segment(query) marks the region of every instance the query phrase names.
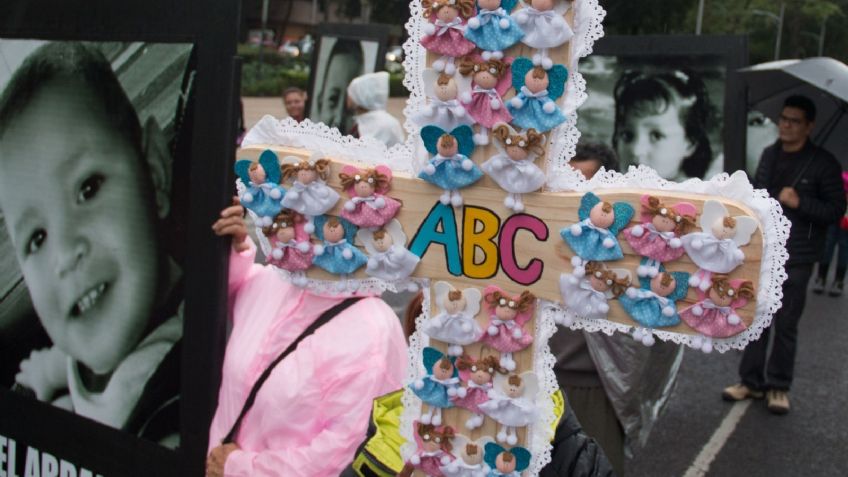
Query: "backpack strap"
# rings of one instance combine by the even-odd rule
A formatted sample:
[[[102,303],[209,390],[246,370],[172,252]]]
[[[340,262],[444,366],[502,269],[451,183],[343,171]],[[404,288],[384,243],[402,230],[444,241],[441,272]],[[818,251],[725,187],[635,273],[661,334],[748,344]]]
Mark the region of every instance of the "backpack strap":
[[[269,365],[260,376],[255,383],[249,394],[239,415],[231,429],[222,440],[222,444],[232,443],[241,425],[246,414],[252,407],[254,403],[258,392],[273,370],[283,359],[296,349],[299,343],[304,339],[312,334],[323,325],[352,305],[362,299],[362,297],[349,297],[323,313],[312,323],[273,361]]]

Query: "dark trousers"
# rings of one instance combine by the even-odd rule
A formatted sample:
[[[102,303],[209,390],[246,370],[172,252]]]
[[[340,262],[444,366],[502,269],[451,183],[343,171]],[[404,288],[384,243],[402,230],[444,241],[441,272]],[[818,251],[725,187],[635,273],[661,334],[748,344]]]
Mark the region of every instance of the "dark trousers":
[[[775,314],[771,324],[758,340],[748,345],[745,350],[739,368],[739,372],[742,383],[752,389],[759,390],[770,389],[789,390],[792,381],[796,354],[798,324],[804,308],[808,282],[812,273],[812,264],[795,264],[785,267],[788,277],[782,286],[783,294],[782,306]],[[774,341],[771,353],[767,358],[769,334],[774,334]]]
[[[836,282],[843,282],[848,268],[848,230],[842,229],[838,223],[830,226],[827,233],[826,243],[822,260],[819,263],[819,277],[823,282],[826,280],[830,264],[832,260],[836,247],[838,246],[836,274],[834,280]]]

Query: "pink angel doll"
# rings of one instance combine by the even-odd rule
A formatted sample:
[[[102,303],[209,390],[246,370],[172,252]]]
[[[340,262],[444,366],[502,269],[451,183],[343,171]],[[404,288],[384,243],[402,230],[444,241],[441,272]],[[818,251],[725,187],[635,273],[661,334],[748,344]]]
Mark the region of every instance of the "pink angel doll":
[[[728,274],[743,263],[744,253],[740,247],[749,244],[752,235],[758,226],[754,218],[746,216],[739,216],[731,217],[725,206],[720,202],[713,200],[709,200],[704,203],[703,209],[699,222],[702,231],[688,234],[680,238],[688,256],[700,268],[689,280],[690,287],[699,287],[703,292],[711,287],[711,273]]]
[[[490,417],[501,425],[496,436],[498,442],[505,442],[510,445],[515,445],[517,441],[516,428],[526,426],[534,422],[537,417],[537,410],[535,400],[538,389],[538,380],[536,374],[531,371],[526,371],[520,375],[512,374],[508,376],[496,376],[493,389],[489,393],[489,400],[479,405],[480,409]]]
[[[427,476],[438,477],[445,477],[440,468],[449,464],[456,459],[452,453],[454,449],[452,442],[455,437],[454,429],[450,426],[439,426],[415,421],[413,425],[415,429],[415,441],[418,449],[409,457],[399,476],[411,476],[415,469],[422,470]]]
[[[346,165],[339,175],[342,187],[351,198],[346,201],[340,215],[356,226],[375,229],[381,227],[390,221],[397,213],[401,206],[400,202],[385,195],[389,190],[393,172],[387,167],[382,165],[362,171],[352,165]]]
[[[316,229],[312,219],[327,212],[335,206],[339,199],[338,193],[328,186],[326,182],[330,169],[330,161],[326,159],[320,159],[320,155],[316,153],[308,160],[302,160],[293,156],[283,158],[282,172],[284,180],[294,179],[293,185],[286,194],[282,202],[283,207],[298,212],[306,217],[307,222],[304,228],[307,233],[314,233]]]
[[[479,339],[485,344],[501,352],[500,362],[501,366],[510,371],[516,369],[516,363],[513,358],[513,353],[527,348],[533,341],[533,337],[531,333],[524,329],[524,325],[533,317],[536,297],[531,292],[524,290],[519,297],[509,296],[497,286],[491,285],[484,290],[486,310],[489,315],[489,323]]]
[[[603,262],[595,261],[582,262],[577,260],[572,274],[562,274],[560,278],[560,289],[564,304],[571,311],[580,316],[590,319],[605,319],[609,310],[609,300],[621,296],[631,284],[631,276],[629,271],[622,269],[607,269]],[[561,325],[568,326],[572,324],[570,318],[565,318]]]
[[[529,450],[523,447],[513,447],[508,450],[495,443],[488,443],[485,447],[484,461],[485,461],[490,470],[486,477],[519,477],[525,469],[529,467],[532,456]]]
[[[460,100],[468,113],[481,127],[480,133],[474,135],[474,140],[477,145],[488,145],[488,129],[501,122],[508,123],[513,120],[503,100],[503,96],[511,87],[510,65],[513,58],[495,59],[484,60],[478,55],[463,57],[458,68],[461,75],[472,78],[473,89],[470,93],[466,92],[460,95]]]
[[[305,231],[302,217],[290,211],[284,211],[275,217],[273,222],[270,226],[263,228],[263,232],[269,239],[273,251],[267,259],[269,263],[290,272],[293,284],[301,287],[306,285],[307,281],[304,272],[312,265],[313,255],[309,235]]]
[[[519,133],[506,123],[498,123],[493,130],[494,143],[498,153],[481,165],[481,169],[508,193],[503,204],[509,209],[517,213],[524,212],[524,206],[521,195],[537,191],[544,185],[546,178],[545,173],[533,162],[539,157],[544,155],[545,136],[532,129]]]
[[[483,411],[479,409],[479,405],[489,400],[489,393],[493,388],[493,380],[496,373],[506,374],[506,370],[499,365],[498,358],[492,355],[486,356],[476,361],[470,356],[464,355],[456,360],[456,365],[459,370],[460,382],[466,385],[459,389],[457,395],[453,400],[455,406],[469,410],[474,415],[466,421],[465,427],[470,430],[480,427],[484,421]]]
[[[483,331],[474,319],[480,309],[481,291],[475,288],[467,288],[461,291],[454,288],[448,282],[438,281],[433,286],[436,305],[439,310],[437,314],[424,322],[421,330],[431,338],[448,343],[448,356],[460,356],[463,352],[463,346],[472,344],[477,341]]]
[[[522,8],[514,12],[512,16],[526,34],[521,41],[525,44],[540,51],[533,56],[532,60],[534,65],[540,65],[546,69],[550,69],[553,63],[548,54],[548,49],[557,47],[571,40],[573,36],[573,31],[566,21],[564,15],[570,7],[570,2],[566,0],[526,0],[521,2]]]
[[[450,131],[462,125],[472,126],[475,121],[466,111],[464,106],[460,103],[459,98],[463,92],[471,92],[470,79],[438,72],[433,69],[425,69],[422,73],[425,95],[429,98],[429,102],[416,113],[411,116],[412,121],[420,127],[431,125],[436,126],[446,131]]]
[[[727,338],[738,334],[745,330],[746,326],[737,313],[737,309],[744,306],[755,297],[753,285],[751,281],[740,279],[730,279],[727,275],[717,274],[712,277],[711,284],[706,292],[698,290],[698,302],[680,312],[681,319],[690,327],[703,335],[695,338],[692,343],[694,347],[708,353],[712,350],[712,338]]]
[[[280,212],[282,208],[281,201],[286,192],[284,188],[280,186],[281,176],[279,163],[276,154],[270,150],[266,150],[261,153],[259,160],[255,162],[247,159],[243,159],[236,162],[234,168],[244,188],[239,194],[240,204],[258,216],[257,225],[264,227],[268,226],[272,223],[274,216]]]
[[[437,71],[453,75],[455,71],[454,58],[465,56],[473,51],[477,45],[464,37],[467,19],[473,16],[475,11],[474,0],[423,0],[424,15],[431,21],[423,26],[424,35],[419,42],[429,51],[442,56],[433,63],[433,68]]]
[[[392,219],[385,227],[377,230],[360,229],[357,233],[357,238],[364,246],[369,255],[366,267],[366,273],[371,276],[393,282],[405,282],[409,291],[417,291],[417,285],[408,279],[419,263],[420,258],[405,247],[406,238],[401,225],[396,219]]]
[[[484,461],[484,449],[487,444],[495,441],[490,437],[486,436],[482,437],[475,441],[471,441],[468,437],[461,435],[456,435],[453,440],[454,454],[457,458],[448,464],[441,466],[441,470],[446,477],[487,477],[489,469],[487,465]]]
[[[412,383],[410,387],[415,395],[419,398],[428,406],[428,410],[421,415],[420,421],[427,424],[441,425],[442,421],[441,409],[455,407],[451,399],[456,396],[459,386],[459,378],[455,364],[456,358],[447,356],[436,349],[431,347],[425,347],[422,353],[422,360],[426,374]]]
[[[642,209],[642,223],[629,227],[623,231],[625,238],[635,252],[647,259],[637,269],[637,275],[641,277],[646,276],[654,277],[660,271],[660,264],[678,259],[685,253],[680,237],[686,233],[690,227],[694,225],[697,210],[693,204],[682,202],[669,206],[663,203],[656,196],[644,195],[641,197]]]

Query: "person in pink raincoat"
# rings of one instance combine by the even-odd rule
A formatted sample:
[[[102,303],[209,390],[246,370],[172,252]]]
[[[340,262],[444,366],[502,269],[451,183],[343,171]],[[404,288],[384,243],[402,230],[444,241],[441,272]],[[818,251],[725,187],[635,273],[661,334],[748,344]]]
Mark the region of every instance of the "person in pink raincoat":
[[[365,438],[372,399],[401,387],[407,360],[407,347],[399,320],[388,305],[376,297],[367,297],[353,304],[300,343],[296,350],[278,364],[258,392],[253,406],[247,413],[231,444],[221,445],[222,440],[234,424],[256,380],[276,357],[325,311],[340,303],[350,295],[322,296],[292,285],[271,267],[255,264],[255,244],[248,238],[241,205],[224,209],[213,227],[216,235],[233,237],[229,274],[229,299],[232,328],[225,355],[217,408],[210,429],[207,477],[315,476],[338,475],[353,459],[357,446]]]
[[[500,365],[509,371],[513,371],[516,367],[512,354],[529,346],[533,341],[533,333],[523,327],[532,318],[535,306],[536,297],[526,290],[516,297],[511,296],[496,286],[490,285],[484,291],[485,309],[489,316],[488,325],[480,337],[482,343],[501,352]]]

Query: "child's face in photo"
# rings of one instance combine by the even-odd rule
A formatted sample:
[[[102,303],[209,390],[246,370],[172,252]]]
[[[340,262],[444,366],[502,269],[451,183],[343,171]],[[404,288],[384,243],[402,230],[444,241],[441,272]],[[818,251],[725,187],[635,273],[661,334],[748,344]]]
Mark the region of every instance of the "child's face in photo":
[[[633,112],[627,114],[618,131],[617,146],[617,152],[622,161],[626,164],[644,164],[656,170],[660,176],[666,179],[673,179],[678,177],[683,160],[694,152],[695,146],[687,137],[680,119],[678,107],[671,103],[664,111],[658,114],[637,114]]]
[[[156,230],[157,212],[151,174],[137,151],[107,118],[103,104],[91,88],[76,80],[57,79],[42,87],[11,123],[0,139],[0,204],[19,263],[36,311],[49,336],[60,349],[95,372],[103,374],[112,371],[138,343],[144,332],[155,304],[161,265]]]

